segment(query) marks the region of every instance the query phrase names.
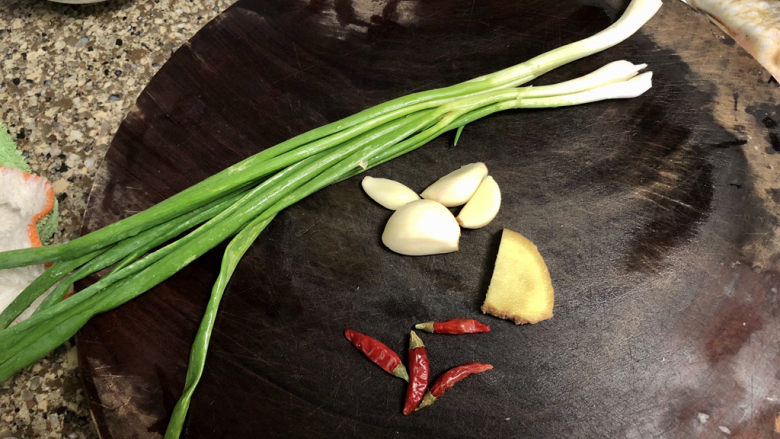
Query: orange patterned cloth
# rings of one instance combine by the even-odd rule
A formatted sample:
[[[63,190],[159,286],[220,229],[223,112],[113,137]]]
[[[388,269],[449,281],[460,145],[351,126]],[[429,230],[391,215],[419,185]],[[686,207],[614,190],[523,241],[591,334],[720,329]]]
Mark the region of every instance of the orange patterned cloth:
[[[51,212],[54,206],[54,195],[51,183],[47,179],[10,167],[0,166],[0,251],[40,246],[41,242],[36,226],[39,220]],[[44,265],[35,265],[0,270],[0,311],[6,308],[30,282],[40,275],[44,270]],[[29,316],[28,311],[19,318]]]

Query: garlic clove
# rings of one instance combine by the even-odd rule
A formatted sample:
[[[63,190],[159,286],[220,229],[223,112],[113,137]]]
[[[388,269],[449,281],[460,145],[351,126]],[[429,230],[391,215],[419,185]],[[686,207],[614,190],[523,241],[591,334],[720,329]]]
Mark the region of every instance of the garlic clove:
[[[487,175],[488,171],[486,165],[481,162],[466,165],[442,177],[427,188],[421,194],[422,198],[436,201],[448,207],[456,206],[465,204],[473,195],[483,178]]]
[[[457,251],[460,234],[460,227],[451,212],[440,203],[429,200],[417,200],[403,206],[394,212],[388,220],[382,235],[382,243],[396,253],[413,256],[430,255]]]
[[[368,196],[379,204],[388,209],[395,210],[412,201],[421,199],[414,191],[401,183],[393,180],[382,178],[377,178],[366,176],[361,183],[362,187]]]
[[[472,229],[480,228],[490,223],[496,216],[499,210],[501,202],[501,195],[499,187],[492,176],[487,176],[482,181],[474,194],[471,198],[461,210],[456,218],[461,227]]]

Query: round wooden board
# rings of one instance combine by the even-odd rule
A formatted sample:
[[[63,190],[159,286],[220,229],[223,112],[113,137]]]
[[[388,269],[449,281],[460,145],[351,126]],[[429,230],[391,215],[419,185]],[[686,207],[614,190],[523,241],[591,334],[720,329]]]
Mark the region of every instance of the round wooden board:
[[[321,191],[280,214],[245,256],[224,296],[202,382],[193,399],[184,437],[234,437],[710,437],[727,429],[736,437],[772,437],[780,400],[777,217],[768,165],[779,163],[768,140],[775,129],[777,91],[753,61],[700,16],[671,0],[645,29],[621,45],[545,75],[538,84],[570,79],[618,58],[650,64],[655,86],[641,98],[569,108],[500,114],[467,126],[456,148],[445,135],[417,151],[370,171],[370,175],[396,179],[417,190],[462,164],[483,160],[503,190],[503,209],[488,227],[463,233],[460,252],[434,257],[401,257],[382,248],[378,237],[389,213],[363,195],[358,176]],[[239,1],[177,51],[146,88],[116,135],[92,193],[84,232],[134,213],[267,146],[392,97],[460,81],[513,64],[606,27],[625,5],[593,1],[550,3],[530,0],[296,1]],[[93,411],[103,438],[157,437],[163,432],[184,381],[188,351],[219,266],[220,247],[154,289],[118,309],[94,318],[79,334],[79,352]],[[346,327],[368,333],[403,353],[414,322],[469,316],[492,324],[492,333],[473,336],[425,336],[434,376],[464,361],[491,362],[496,369],[460,383],[432,407],[407,418],[400,414],[405,386],[363,358],[342,336]],[[503,226],[521,232],[536,243],[548,264],[556,291],[555,318],[536,325],[518,326],[479,313]]]

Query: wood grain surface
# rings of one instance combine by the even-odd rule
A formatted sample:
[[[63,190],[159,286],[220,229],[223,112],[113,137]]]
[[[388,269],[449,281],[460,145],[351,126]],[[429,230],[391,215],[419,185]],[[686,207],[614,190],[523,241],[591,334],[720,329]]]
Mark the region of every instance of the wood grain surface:
[[[448,135],[370,172],[372,176],[394,178],[417,190],[462,164],[484,160],[503,192],[502,212],[487,228],[462,233],[460,252],[435,257],[400,257],[382,247],[378,238],[389,213],[364,196],[357,177],[325,189],[280,214],[241,262],[223,300],[203,380],[191,405],[185,437],[713,437],[728,431],[733,437],[772,437],[780,407],[780,338],[777,153],[777,87],[731,40],[721,38],[707,20],[675,2],[669,2],[647,27],[621,45],[547,74],[537,84],[567,80],[617,59],[649,63],[655,86],[641,98],[569,108],[503,113],[469,125],[456,148]],[[392,97],[460,81],[513,64],[604,28],[617,17],[625,4],[593,1],[550,3],[539,1],[279,1],[239,1],[177,51],[151,82],[117,132],[91,197],[84,232],[134,213],[267,146]],[[221,249],[215,249],[144,296],[92,320],[79,334],[79,354],[102,438],[159,437],[183,385],[189,348],[217,272]],[[342,336],[346,327],[368,333],[403,353],[414,322],[469,316],[492,324],[492,333],[466,337],[426,336],[433,376],[466,361],[490,362],[496,369],[463,382],[430,408],[406,418],[400,414],[405,386],[364,359]],[[479,314],[503,226],[519,231],[535,242],[548,263],[556,291],[555,318],[532,326],[519,326]]]

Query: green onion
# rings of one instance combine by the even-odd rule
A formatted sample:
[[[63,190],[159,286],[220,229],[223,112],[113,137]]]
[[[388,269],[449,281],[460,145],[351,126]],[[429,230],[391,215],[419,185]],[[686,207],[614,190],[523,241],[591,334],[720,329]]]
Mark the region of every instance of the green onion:
[[[386,102],[343,119],[305,133],[267,149],[224,170],[146,210],[65,244],[11,251],[0,254],[0,269],[61,260],[68,257],[76,257],[101,248],[182,214],[190,209],[201,205],[241,186],[258,180],[281,168],[288,161],[271,159],[314,143],[316,148],[303,150],[298,154],[310,154],[344,140],[338,134],[353,127],[373,124],[374,120],[396,111],[403,111],[418,104],[459,97],[492,89],[512,87],[523,84],[555,68],[613,46],[628,38],[653,16],[661,4],[660,0],[633,0],[620,18],[606,29],[590,37],[558,48],[515,66],[452,86],[412,94]],[[357,129],[348,133],[354,136]]]
[[[639,96],[650,87],[651,73],[637,74],[645,65],[634,65],[626,61],[615,61],[587,75],[555,85],[518,87],[557,67],[618,44],[639,29],[660,8],[660,0],[633,0],[621,18],[608,28],[588,38],[564,46],[507,69],[447,87],[411,94],[376,106],[302,134],[256,154],[139,213],[64,244],[0,253],[0,269],[55,261],[0,316],[0,361],[0,382],[52,350],[73,335],[94,315],[113,309],[156,286],[223,241],[232,237],[225,251],[220,271],[191,351],[185,387],[166,432],[166,438],[177,438],[184,424],[189,403],[203,371],[206,355],[220,300],[241,257],[279,212],[319,190],[420,147],[445,132],[456,129],[456,144],[465,125],[496,112],[511,109],[548,108]],[[59,285],[28,320],[6,327],[41,295],[59,281]],[[91,285],[63,300],[73,282],[110,267],[110,272]]]
[[[192,347],[185,383],[185,387],[180,398],[175,406],[165,433],[165,438],[178,438],[181,432],[192,395],[202,375],[210,339],[214,326],[220,301],[231,277],[242,257],[259,235],[267,226],[274,217],[257,220],[247,226],[233,238],[225,249],[219,274],[213,287],[212,292]]]
[[[95,251],[79,258],[55,263],[25,288],[0,314],[0,328],[4,328],[9,325],[30,306],[33,302],[61,279],[74,269],[98,255],[101,251]]]
[[[131,237],[119,242],[99,256],[92,259],[66,277],[43,301],[36,312],[46,308],[62,300],[69,290],[73,283],[114,264],[127,255],[140,255],[161,244],[166,242],[182,233],[214,216],[235,202],[239,194],[233,194],[209,205],[198,208],[177,218],[175,222],[169,222],[160,224]],[[117,264],[115,271],[123,267]]]

